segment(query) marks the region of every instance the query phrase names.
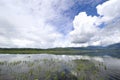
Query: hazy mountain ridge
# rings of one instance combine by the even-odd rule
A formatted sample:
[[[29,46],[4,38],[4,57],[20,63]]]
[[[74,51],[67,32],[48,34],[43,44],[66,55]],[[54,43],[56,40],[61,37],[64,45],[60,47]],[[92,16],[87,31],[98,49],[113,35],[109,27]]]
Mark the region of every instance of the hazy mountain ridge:
[[[62,47],[56,48],[43,49],[37,48],[0,48],[0,54],[47,54],[45,53],[50,54],[63,55],[67,54],[66,55],[68,54],[69,55],[73,54],[71,55],[82,55],[97,56],[107,56],[105,55],[110,56],[120,58],[120,53],[119,55],[120,51],[120,43],[115,43],[117,44],[113,44],[105,47],[101,46],[95,46],[81,47],[72,47],[60,48]]]
[[[82,47],[75,47],[77,48],[74,47],[73,49],[120,49],[120,43],[115,43],[117,44],[114,44],[106,46],[94,46]]]
[[[120,43],[115,43],[117,44],[113,44],[106,47],[108,48],[115,49],[120,49]]]
[[[117,44],[114,44],[106,46],[95,46],[81,47],[66,47],[62,48],[64,47],[51,48],[46,49],[38,48],[0,48],[1,49],[18,49],[25,50],[29,49],[36,50],[63,50],[64,49],[69,50],[73,49],[74,50],[82,50],[86,49],[84,50],[88,49],[86,50],[93,49],[91,50],[98,49],[120,49],[120,43],[115,43]]]

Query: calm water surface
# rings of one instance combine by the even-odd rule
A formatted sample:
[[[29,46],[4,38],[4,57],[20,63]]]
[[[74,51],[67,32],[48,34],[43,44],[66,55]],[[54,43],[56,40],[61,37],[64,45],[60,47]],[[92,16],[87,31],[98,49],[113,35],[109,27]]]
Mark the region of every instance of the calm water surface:
[[[72,75],[76,76],[77,72],[76,74],[73,70],[74,69],[76,65],[73,61],[76,60],[87,60],[93,62],[96,66],[100,64],[104,65],[104,67],[99,67],[100,69],[99,75],[96,76],[100,76],[104,77],[101,79],[106,80],[120,80],[120,59],[118,58],[107,56],[94,56],[94,57],[79,55],[61,55],[45,54],[0,54],[0,80],[10,80],[14,79],[13,77],[19,76],[26,77],[23,75],[19,75],[21,73],[26,73],[28,72],[32,75],[26,75],[31,77],[27,78],[27,80],[48,80],[43,78],[47,76],[44,76],[48,70],[49,69],[55,69],[51,72],[57,71],[60,72],[65,71],[67,73],[71,72]],[[34,70],[35,71],[37,69],[36,73],[38,70],[39,64],[40,66],[39,70],[40,69],[42,73],[39,73],[43,76],[39,79],[32,76]],[[15,76],[11,76],[9,73],[13,74]],[[86,78],[82,80],[88,80],[90,79]],[[73,80],[77,80],[75,77]],[[17,75],[13,73],[15,73],[19,74]],[[50,80],[55,80],[51,78]],[[90,77],[91,80],[94,78],[92,78]],[[18,77],[17,80],[20,80]],[[37,73],[36,76],[37,77],[38,77]],[[98,80],[99,79],[94,79],[96,80]],[[66,80],[68,79],[63,79]],[[31,69],[31,73],[30,71]],[[57,68],[54,68],[55,67]]]

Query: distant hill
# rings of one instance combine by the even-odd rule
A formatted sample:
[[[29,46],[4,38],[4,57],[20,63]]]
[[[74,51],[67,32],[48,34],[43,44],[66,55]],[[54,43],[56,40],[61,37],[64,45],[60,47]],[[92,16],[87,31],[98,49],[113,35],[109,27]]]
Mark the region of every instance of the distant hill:
[[[87,49],[120,49],[120,43],[115,43],[117,44],[112,44],[104,47],[102,46],[89,46],[85,48]]]
[[[108,48],[113,49],[120,49],[120,43],[115,43],[117,44],[113,44],[106,47]]]
[[[0,50],[16,50],[14,49],[21,50],[90,50],[103,49],[120,49],[120,43],[116,43],[116,44],[109,45],[104,47],[105,46],[95,46],[81,47],[69,47],[61,48],[63,47],[53,48],[44,49],[38,48],[0,48]]]

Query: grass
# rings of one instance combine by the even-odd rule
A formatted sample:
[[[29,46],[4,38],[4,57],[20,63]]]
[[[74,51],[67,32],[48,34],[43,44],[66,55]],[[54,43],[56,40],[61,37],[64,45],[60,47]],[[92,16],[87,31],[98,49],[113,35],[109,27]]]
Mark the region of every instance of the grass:
[[[16,47],[16,49],[12,48],[8,49],[10,48],[5,49],[7,48],[3,49],[0,49],[0,54],[48,54],[63,55],[79,55],[94,56],[102,56],[106,55],[118,58],[120,58],[119,52],[120,54],[120,48],[119,50],[117,49],[118,50],[114,49],[107,49],[109,50],[105,49],[97,49],[93,50],[85,49],[80,49],[66,48],[61,48],[47,49],[34,49],[26,48],[28,49],[24,48],[17,49]]]
[[[82,51],[84,50],[80,50],[66,49],[0,49],[0,53],[6,54],[10,53],[8,54],[39,54],[43,53],[41,54],[45,53],[49,53],[52,54],[50,53],[55,54],[69,54],[67,53],[71,54],[76,53],[81,53],[88,52],[86,50]]]
[[[76,75],[78,79],[79,80],[101,80],[101,76],[99,76],[99,71],[100,71],[98,67],[96,66],[95,65],[93,62],[86,60],[75,60],[76,65],[75,72],[76,70]],[[101,65],[98,66],[101,67]],[[95,77],[90,77],[93,76]]]
[[[98,69],[93,62],[86,60],[75,60],[68,62],[58,60],[54,60],[50,59],[52,60],[44,59],[46,60],[42,59],[44,60],[30,61],[20,61],[6,62],[2,62],[1,60],[0,64],[0,68],[2,72],[1,71],[1,75],[3,71],[4,73],[5,74],[0,76],[4,76],[4,75],[7,77],[0,79],[3,80],[6,78],[8,78],[10,80],[87,80],[85,79],[94,80],[100,80],[100,78],[95,76],[98,75],[98,71],[99,71]],[[94,78],[92,77],[90,76],[94,76]]]

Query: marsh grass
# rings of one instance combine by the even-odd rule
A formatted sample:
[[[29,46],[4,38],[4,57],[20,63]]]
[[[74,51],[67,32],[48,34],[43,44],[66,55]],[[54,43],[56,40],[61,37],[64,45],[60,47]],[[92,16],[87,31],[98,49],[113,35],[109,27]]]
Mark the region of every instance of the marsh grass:
[[[101,79],[99,75],[99,67],[100,65],[101,67],[101,64],[99,64],[99,66],[95,66],[96,65],[92,62],[87,60],[80,60],[66,61],[54,59],[41,59],[43,60],[36,59],[38,60],[30,61],[14,61],[10,62],[4,61],[0,61],[0,75],[3,76],[7,76],[5,77],[0,77],[0,80],[97,80]],[[103,63],[102,66],[104,66]],[[103,68],[106,69],[106,67]]]

